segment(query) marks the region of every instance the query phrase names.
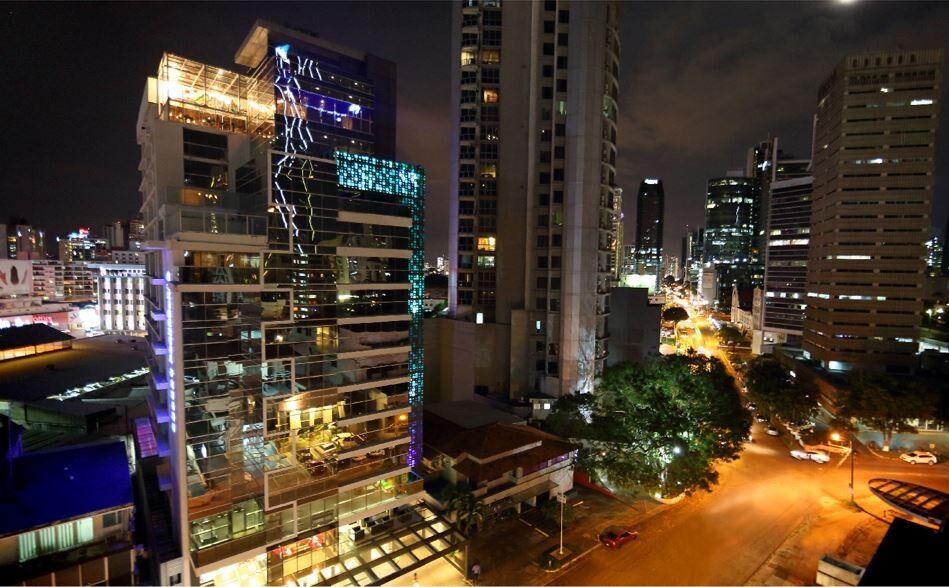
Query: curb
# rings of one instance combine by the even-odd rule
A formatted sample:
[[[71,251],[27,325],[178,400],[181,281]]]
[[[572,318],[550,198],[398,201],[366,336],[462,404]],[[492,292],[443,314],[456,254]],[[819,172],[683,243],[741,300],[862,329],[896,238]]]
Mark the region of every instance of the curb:
[[[598,541],[591,546],[589,548],[573,557],[561,566],[558,568],[549,570],[546,568],[541,569],[546,573],[551,574],[565,571],[578,560],[586,556],[600,545]]]

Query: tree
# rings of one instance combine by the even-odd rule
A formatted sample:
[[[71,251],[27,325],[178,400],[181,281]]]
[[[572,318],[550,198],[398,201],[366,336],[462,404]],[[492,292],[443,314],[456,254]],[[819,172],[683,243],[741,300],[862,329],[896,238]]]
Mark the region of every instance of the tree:
[[[765,412],[786,422],[797,423],[813,415],[817,411],[818,391],[812,380],[801,377],[792,377],[789,370],[771,356],[760,356],[753,359],[748,365],[744,379],[750,398]]]
[[[606,369],[595,393],[564,397],[556,403],[546,423],[552,432],[582,440],[584,449],[580,451],[579,466],[593,477],[616,486],[663,494],[691,493],[698,489],[709,489],[717,480],[714,463],[736,459],[750,427],[750,415],[740,404],[732,379],[720,361],[700,355],[655,357],[643,365],[624,363]]]
[[[719,330],[717,336],[722,343],[730,345],[734,347],[737,343],[743,342],[745,338],[741,331],[732,326],[725,324]]]
[[[456,524],[461,532],[467,535],[473,528],[477,528],[484,522],[487,510],[481,500],[473,494],[469,488],[449,483],[441,492],[441,501],[446,503],[446,515],[454,515]]]
[[[863,372],[851,379],[849,389],[843,391],[839,411],[841,416],[855,419],[870,429],[881,432],[883,439],[883,450],[888,451],[894,433],[917,433],[916,429],[907,422],[912,419],[923,419],[931,416],[936,408],[936,397],[926,388],[917,382],[907,379],[896,379],[886,374],[875,372]]]
[[[679,306],[671,306],[662,311],[662,321],[671,321],[676,324],[680,321],[687,320],[689,317],[688,312],[683,308]]]
[[[556,499],[551,499],[542,503],[539,510],[542,515],[549,520],[560,525],[561,505]],[[576,516],[576,512],[571,504],[568,503],[563,505],[563,521],[564,525],[568,525],[573,522]]]

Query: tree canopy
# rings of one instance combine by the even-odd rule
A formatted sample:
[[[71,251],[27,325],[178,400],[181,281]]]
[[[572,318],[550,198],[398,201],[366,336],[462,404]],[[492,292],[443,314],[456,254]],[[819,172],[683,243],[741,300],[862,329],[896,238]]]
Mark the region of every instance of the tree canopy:
[[[676,323],[680,321],[687,320],[689,317],[688,312],[680,306],[671,306],[662,311],[662,319],[665,321],[671,321]]]
[[[718,359],[693,354],[657,357],[643,365],[624,363],[606,369],[595,393],[566,396],[556,403],[546,422],[552,431],[563,436],[582,440],[584,445],[580,458],[580,466],[592,476],[616,486],[669,495],[709,488],[718,480],[713,464],[737,458],[751,424],[750,414],[742,408],[731,377]]]
[[[733,326],[724,323],[718,331],[717,335],[720,341],[725,344],[729,344],[733,346],[743,341],[745,337],[740,330]]]
[[[818,390],[812,380],[802,377],[792,377],[789,370],[771,356],[759,356],[750,361],[744,376],[744,381],[751,399],[765,412],[786,422],[797,423],[814,414],[818,406]]]
[[[936,398],[927,388],[910,379],[897,379],[884,373],[872,372],[864,372],[855,376],[850,382],[850,387],[842,393],[839,412],[841,416],[854,418],[869,428],[882,432],[884,450],[888,450],[894,433],[915,433],[916,429],[907,422],[912,419],[922,419],[933,416],[936,406]]]

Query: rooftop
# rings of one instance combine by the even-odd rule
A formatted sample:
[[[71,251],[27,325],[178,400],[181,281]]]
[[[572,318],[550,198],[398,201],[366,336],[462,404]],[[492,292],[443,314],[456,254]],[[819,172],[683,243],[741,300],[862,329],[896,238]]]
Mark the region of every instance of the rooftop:
[[[461,400],[459,401],[442,402],[425,406],[425,411],[435,415],[463,429],[469,429],[495,423],[521,424],[526,423],[524,419],[517,415],[494,408],[482,402],[470,400]]]
[[[129,467],[124,443],[111,441],[102,443],[27,454],[13,459],[13,499],[0,501],[0,536],[19,532],[100,511],[130,506],[133,502]]]
[[[99,336],[74,340],[71,349],[58,351],[54,354],[37,355],[0,363],[0,399],[27,402],[39,402],[69,389],[107,380],[111,377],[131,372],[146,365],[145,358],[146,342],[138,337],[134,345],[128,342],[134,338],[127,336]]]
[[[4,350],[71,340],[73,337],[45,324],[31,324],[22,326],[0,329],[0,350]]]
[[[867,567],[858,585],[940,585],[946,583],[945,555],[949,550],[949,535],[945,531],[938,532],[927,527],[896,517],[891,524],[877,550]]]

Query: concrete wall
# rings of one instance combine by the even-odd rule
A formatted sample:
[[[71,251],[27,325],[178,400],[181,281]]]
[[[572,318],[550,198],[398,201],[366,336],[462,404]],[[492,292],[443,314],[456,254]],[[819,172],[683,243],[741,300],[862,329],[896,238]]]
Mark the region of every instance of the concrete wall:
[[[641,362],[646,358],[659,352],[661,313],[661,306],[648,303],[647,288],[614,288],[611,293],[610,337],[608,362],[610,366],[626,361]]]

